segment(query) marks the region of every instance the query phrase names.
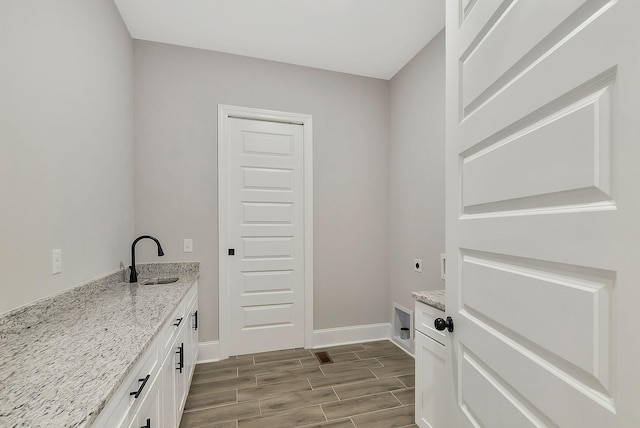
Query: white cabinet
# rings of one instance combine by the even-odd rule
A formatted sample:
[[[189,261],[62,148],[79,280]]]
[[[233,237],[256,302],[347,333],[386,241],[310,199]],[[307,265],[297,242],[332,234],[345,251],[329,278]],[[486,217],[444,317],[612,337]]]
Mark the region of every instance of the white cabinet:
[[[141,403],[140,408],[134,418],[135,424],[132,426],[143,428],[162,428],[163,426],[162,419],[160,411],[161,407],[161,397],[160,380],[158,376],[156,378],[145,395],[143,400]]]
[[[118,427],[137,428],[177,428],[180,422],[195,365],[197,351],[198,335],[196,318],[197,308],[197,282],[178,305],[171,317],[160,329],[159,333],[122,385],[107,404],[96,420],[94,427],[114,428]]]
[[[447,348],[449,344],[448,337],[440,331],[436,330],[433,323],[436,318],[445,318],[445,312],[416,301],[415,364],[416,381],[415,390],[415,416],[416,424],[423,428],[449,428],[447,414],[450,402],[453,398],[452,391],[452,377],[449,373],[447,362]]]
[[[170,352],[167,356],[165,361],[162,366],[160,374],[161,386],[162,394],[161,398],[162,406],[162,418],[165,423],[163,427],[171,428],[177,426],[177,406],[175,382],[175,354]]]
[[[177,428],[180,424],[181,417],[186,401],[197,356],[198,331],[197,318],[197,293],[191,293],[186,297],[181,310],[175,317],[176,330],[167,355],[161,371],[162,389],[163,393],[162,400],[162,411],[165,428]]]

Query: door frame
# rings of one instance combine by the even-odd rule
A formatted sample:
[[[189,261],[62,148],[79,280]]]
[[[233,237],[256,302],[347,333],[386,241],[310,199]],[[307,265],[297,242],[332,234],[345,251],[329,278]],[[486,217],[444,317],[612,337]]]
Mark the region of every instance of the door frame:
[[[304,185],[303,189],[304,247],[304,308],[305,312],[304,323],[304,348],[313,348],[313,148],[312,115],[218,104],[218,159],[217,163],[218,171],[218,252],[219,273],[218,277],[219,299],[218,312],[219,324],[219,349],[220,359],[225,359],[229,357],[228,341],[230,324],[230,320],[228,284],[229,275],[226,252],[229,247],[227,236],[229,203],[228,198],[228,118],[236,118],[303,125],[303,169]]]

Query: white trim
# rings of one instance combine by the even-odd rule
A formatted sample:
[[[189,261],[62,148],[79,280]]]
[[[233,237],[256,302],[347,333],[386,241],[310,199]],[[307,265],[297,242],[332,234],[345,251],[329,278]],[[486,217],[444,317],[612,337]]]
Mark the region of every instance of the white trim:
[[[313,331],[313,348],[318,348],[339,345],[389,339],[391,338],[391,323],[381,323],[377,324],[362,325],[318,330]]]
[[[226,260],[226,252],[229,247],[226,226],[228,222],[228,172],[227,121],[229,117],[299,124],[303,126],[304,180],[304,230],[305,250],[304,261],[305,271],[304,275],[305,307],[305,348],[311,348],[314,343],[313,318],[313,142],[312,115],[233,106],[218,104],[218,205],[219,297],[219,359],[225,359],[230,355],[227,347],[229,330],[228,289],[222,285],[228,283],[228,272]]]
[[[196,363],[198,364],[202,363],[220,361],[220,346],[219,341],[209,341],[207,342],[198,342],[197,358]]]

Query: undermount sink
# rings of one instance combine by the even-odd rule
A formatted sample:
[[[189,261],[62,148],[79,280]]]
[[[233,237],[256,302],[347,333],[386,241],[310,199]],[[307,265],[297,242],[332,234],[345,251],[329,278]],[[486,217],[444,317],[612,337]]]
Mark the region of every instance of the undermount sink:
[[[165,284],[177,282],[179,278],[177,277],[168,277],[166,278],[156,278],[148,280],[147,280],[142,284],[146,285],[161,284]]]

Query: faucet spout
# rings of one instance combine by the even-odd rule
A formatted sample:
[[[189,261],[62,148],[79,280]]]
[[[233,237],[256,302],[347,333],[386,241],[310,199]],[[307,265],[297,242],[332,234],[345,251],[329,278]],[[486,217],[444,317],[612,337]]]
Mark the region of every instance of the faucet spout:
[[[149,239],[153,240],[157,244],[158,250],[158,256],[164,256],[164,253],[160,243],[155,237],[148,235],[142,235],[135,239],[132,244],[131,249],[131,265],[130,282],[133,283],[137,282],[137,275],[135,257],[135,249],[136,245],[140,240],[145,239]]]

